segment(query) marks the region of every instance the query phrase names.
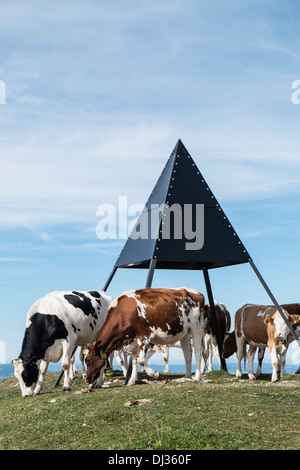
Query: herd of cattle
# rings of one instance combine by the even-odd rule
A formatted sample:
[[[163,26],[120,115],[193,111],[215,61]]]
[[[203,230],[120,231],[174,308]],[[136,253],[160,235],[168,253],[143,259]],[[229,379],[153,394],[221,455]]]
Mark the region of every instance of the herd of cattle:
[[[141,365],[151,377],[158,378],[160,374],[149,367],[148,360],[155,351],[162,351],[168,368],[168,347],[182,347],[186,368],[186,377],[191,377],[192,350],[194,352],[196,363],[195,380],[200,380],[209,357],[208,371],[212,370],[212,352],[216,355],[221,363],[215,328],[210,307],[204,303],[204,295],[190,288],[166,289],[153,289],[148,288],[125,292],[115,299],[100,291],[87,291],[53,292],[36,301],[28,311],[25,332],[20,355],[13,362],[15,375],[19,381],[23,397],[39,394],[43,387],[44,378],[49,362],[61,361],[64,372],[63,390],[70,390],[72,382],[72,354],[75,347],[81,347],[82,371],[90,388],[103,385],[105,367],[109,365],[115,352],[125,375],[126,371],[121,355],[130,354],[132,370],[128,384],[134,384],[137,378],[137,364]],[[245,305],[236,311],[234,331],[230,332],[231,324],[229,313],[224,305],[215,302],[215,307],[222,347],[222,355],[225,359],[236,353],[238,362],[236,374],[237,379],[241,377],[241,360],[248,358],[249,366],[249,376],[251,380],[260,375],[265,348],[269,348],[273,366],[272,381],[277,381],[277,366],[282,377],[285,373],[285,360],[288,347],[293,338],[287,325],[274,306]],[[281,305],[284,313],[299,337],[300,331],[300,304]],[[253,370],[253,361],[257,348],[259,364],[255,376]],[[86,370],[82,353],[84,349]]]

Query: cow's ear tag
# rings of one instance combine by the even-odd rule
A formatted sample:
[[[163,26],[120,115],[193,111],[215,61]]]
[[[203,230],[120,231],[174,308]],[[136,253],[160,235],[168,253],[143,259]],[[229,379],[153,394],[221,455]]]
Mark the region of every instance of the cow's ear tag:
[[[271,326],[272,325],[271,321],[267,321],[269,322],[267,324]]]

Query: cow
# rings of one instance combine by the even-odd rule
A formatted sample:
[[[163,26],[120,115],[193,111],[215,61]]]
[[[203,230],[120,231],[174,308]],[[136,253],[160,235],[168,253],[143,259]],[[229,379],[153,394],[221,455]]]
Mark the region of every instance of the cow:
[[[57,291],[48,294],[34,303],[28,311],[26,319],[26,327],[21,350],[19,357],[12,361],[14,368],[14,373],[19,382],[23,397],[39,394],[42,390],[44,378],[49,362],[56,362],[62,359],[62,367],[64,371],[64,377],[63,390],[70,390],[71,384],[69,369],[71,362],[71,358],[74,347],[92,344],[107,315],[109,306],[113,299],[104,292],[98,291]],[[104,380],[101,375],[98,385]]]
[[[209,359],[209,363],[207,371],[209,372],[213,370],[212,359],[213,353],[217,357],[219,364],[219,369],[223,368],[222,367],[217,341],[216,333],[214,323],[212,317],[211,309],[209,304],[205,304],[204,309],[204,319],[206,322],[206,326],[204,330],[204,336],[202,358],[201,371],[203,374],[206,368],[207,359]],[[215,300],[214,302],[218,325],[222,346],[226,335],[229,333],[231,325],[231,318],[229,313],[224,304],[220,303]],[[162,352],[165,364],[165,368],[164,372],[169,372],[169,345],[164,346],[156,345],[151,345],[147,355],[147,362],[155,352]],[[180,348],[181,344],[178,340],[172,347]],[[193,345],[193,338],[191,338],[191,345]]]
[[[278,354],[280,358],[280,376],[285,376],[285,359],[288,346],[293,339],[289,329],[275,306],[265,306],[259,305],[247,304],[237,310],[235,317],[235,328],[234,332],[230,333],[225,341],[223,351],[223,357],[227,358],[236,351],[237,353],[238,364],[236,372],[236,377],[241,379],[241,360],[246,357],[246,344],[249,344],[248,356],[249,370],[248,375],[250,380],[253,380],[261,374],[261,365],[266,347],[269,347],[273,369],[271,380],[274,383],[278,378],[277,370],[278,362]],[[300,304],[285,304],[280,307],[295,330],[299,327],[300,317]],[[253,364],[255,353],[257,348],[259,348],[258,358],[259,362],[258,368],[256,374],[253,373]]]
[[[151,369],[147,364],[146,356],[150,344],[157,344],[162,345],[174,343],[180,339],[185,358],[188,376],[191,376],[191,352],[189,334],[193,334],[196,363],[195,380],[201,380],[201,359],[202,349],[204,296],[200,293],[187,288],[171,289],[157,289],[147,288],[138,290],[133,290],[122,294],[111,303],[105,323],[98,334],[95,343],[87,348],[87,354],[85,358],[87,369],[87,383],[92,384],[98,377],[110,353],[114,350],[127,345],[132,346],[131,357],[133,370],[128,385],[135,383],[136,375],[135,371],[137,362],[144,368],[149,376],[160,378],[159,374]]]
[[[202,371],[205,371],[207,359],[209,359],[209,362],[207,370],[209,372],[213,371],[212,360],[213,352],[217,358],[219,365],[220,371],[222,367],[217,340],[217,338],[210,305],[206,304],[204,308],[204,319],[207,318],[207,325],[204,331],[204,341],[203,354]],[[214,301],[215,309],[216,313],[219,332],[221,341],[221,345],[223,345],[225,338],[225,336],[229,333],[231,325],[231,319],[230,314],[226,308],[224,304]]]

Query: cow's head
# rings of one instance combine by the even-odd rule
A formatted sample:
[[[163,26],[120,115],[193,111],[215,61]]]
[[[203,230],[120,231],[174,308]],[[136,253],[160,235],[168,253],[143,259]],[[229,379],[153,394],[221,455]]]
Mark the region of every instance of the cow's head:
[[[84,351],[85,357],[85,362],[87,367],[86,374],[86,380],[88,384],[93,384],[99,376],[102,369],[106,365],[107,355],[101,350],[101,341],[96,341],[92,346],[86,346]]]
[[[225,360],[226,359],[232,355],[237,351],[236,339],[235,335],[235,331],[225,335],[224,343],[223,344],[222,356]]]
[[[287,340],[289,333],[290,335],[290,330],[288,326],[278,311],[277,311],[271,316],[265,318],[264,323],[267,324],[268,330],[268,335],[273,337],[276,342],[280,342],[284,345],[286,345]],[[290,322],[294,329],[299,325],[300,319],[300,315],[289,315],[287,311],[283,310],[283,312],[286,316],[289,322]]]
[[[39,371],[37,360],[36,358],[32,358],[30,361],[26,361],[19,358],[12,361],[12,363],[14,366],[14,375],[18,380],[21,388],[22,396],[25,397],[33,395],[38,379]]]

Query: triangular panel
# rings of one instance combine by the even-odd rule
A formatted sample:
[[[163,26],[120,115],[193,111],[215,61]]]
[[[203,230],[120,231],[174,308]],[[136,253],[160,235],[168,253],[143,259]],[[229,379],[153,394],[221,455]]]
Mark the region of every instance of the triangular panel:
[[[115,265],[117,267],[148,267],[151,259],[156,259],[156,269],[195,269],[212,268],[248,262],[251,258],[216,199],[194,161],[180,140],[179,140],[167,162],[163,171],[149,198],[132,234],[128,239]],[[143,229],[143,238],[135,238],[142,225]],[[187,221],[191,222],[189,231],[186,230]],[[175,230],[174,219],[174,213],[177,217]],[[165,230],[166,219],[168,224],[168,231]],[[188,219],[188,215],[193,214],[193,218]],[[168,212],[169,208],[177,210]]]

